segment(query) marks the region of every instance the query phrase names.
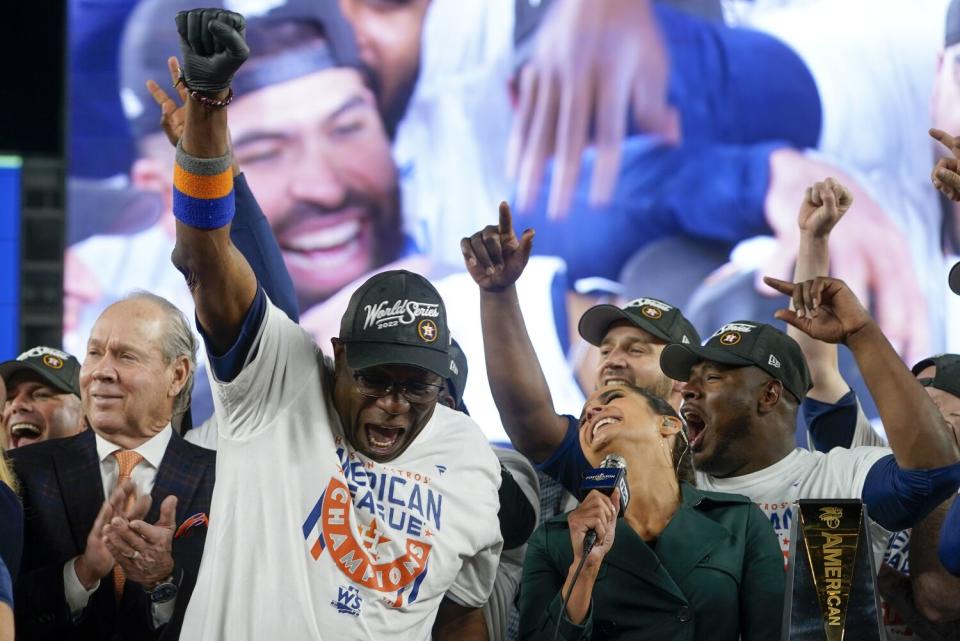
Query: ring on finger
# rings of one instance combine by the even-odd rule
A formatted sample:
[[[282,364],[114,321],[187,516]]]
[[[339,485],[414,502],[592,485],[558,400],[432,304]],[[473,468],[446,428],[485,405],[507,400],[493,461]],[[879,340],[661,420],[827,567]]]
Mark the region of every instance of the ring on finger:
[[[131,560],[135,560],[139,558],[141,554],[139,550],[138,550],[131,553],[124,553],[124,557]]]

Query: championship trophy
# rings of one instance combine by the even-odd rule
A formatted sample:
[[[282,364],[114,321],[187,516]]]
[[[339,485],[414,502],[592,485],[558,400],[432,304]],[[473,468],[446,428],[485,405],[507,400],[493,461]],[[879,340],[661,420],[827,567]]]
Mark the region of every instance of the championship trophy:
[[[876,586],[876,575],[865,512],[860,500],[801,500],[797,502],[791,528],[792,547],[790,551],[781,641],[885,641]]]

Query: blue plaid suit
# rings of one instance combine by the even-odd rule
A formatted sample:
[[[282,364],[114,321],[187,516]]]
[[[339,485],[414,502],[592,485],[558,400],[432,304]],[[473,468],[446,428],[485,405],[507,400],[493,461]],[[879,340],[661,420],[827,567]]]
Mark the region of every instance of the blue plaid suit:
[[[170,622],[158,630],[153,630],[149,599],[140,586],[128,580],[121,599],[117,602],[109,575],[104,579],[77,621],[72,619],[64,596],[63,567],[66,561],[82,553],[89,533],[104,499],[94,433],[89,429],[77,436],[43,442],[17,449],[10,455],[20,483],[25,515],[25,543],[20,575],[15,587],[17,637],[22,641],[65,639],[75,641],[176,639],[197,574],[205,538],[205,528],[196,528],[173,542],[173,555],[178,574],[181,569],[184,577],[178,593],[175,612]],[[188,443],[174,433],[158,469],[152,496],[152,505],[145,521],[153,522],[158,518],[160,502],[171,493],[177,496],[177,524],[199,512],[209,513],[215,475],[215,452]]]

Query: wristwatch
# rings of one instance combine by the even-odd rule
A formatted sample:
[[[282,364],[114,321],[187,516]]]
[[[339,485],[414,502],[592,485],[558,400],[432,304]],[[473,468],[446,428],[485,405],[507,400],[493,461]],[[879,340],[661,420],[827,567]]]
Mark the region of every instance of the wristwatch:
[[[172,574],[169,578],[156,585],[152,590],[148,591],[148,595],[151,602],[155,604],[162,604],[167,603],[175,598],[178,592],[178,585],[181,581],[175,579]]]

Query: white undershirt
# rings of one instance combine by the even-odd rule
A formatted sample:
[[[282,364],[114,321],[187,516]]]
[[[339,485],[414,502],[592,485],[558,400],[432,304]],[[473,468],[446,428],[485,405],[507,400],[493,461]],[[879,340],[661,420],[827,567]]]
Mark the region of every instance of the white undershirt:
[[[134,450],[144,458],[131,471],[131,479],[135,485],[138,497],[152,492],[159,466],[172,436],[172,427],[168,424],[164,429]],[[88,591],[78,578],[75,567],[76,557],[66,562],[64,566],[64,587],[66,600],[73,617],[77,617],[87,605],[90,597],[100,586],[99,579]],[[95,432],[96,446],[104,494],[107,499],[116,487],[119,470],[119,463],[112,453],[123,449]],[[152,604],[152,610],[154,627],[158,627],[168,622],[173,614],[176,598],[162,604]]]

